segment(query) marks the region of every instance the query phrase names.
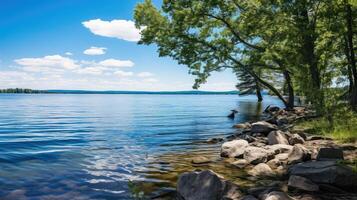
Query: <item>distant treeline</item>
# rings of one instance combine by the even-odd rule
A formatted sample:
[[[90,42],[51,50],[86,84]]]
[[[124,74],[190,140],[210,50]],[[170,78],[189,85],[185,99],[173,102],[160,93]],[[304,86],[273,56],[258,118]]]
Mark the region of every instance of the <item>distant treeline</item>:
[[[18,88],[11,88],[7,89],[0,89],[0,93],[28,93],[26,94],[36,93],[63,94],[153,94],[180,95],[236,95],[240,93],[237,91],[201,91],[197,90],[187,91],[99,91],[77,90],[37,90]]]
[[[43,90],[34,90],[30,89],[18,88],[10,88],[6,89],[0,89],[0,93],[30,93],[28,94],[33,93],[48,93],[47,91]]]

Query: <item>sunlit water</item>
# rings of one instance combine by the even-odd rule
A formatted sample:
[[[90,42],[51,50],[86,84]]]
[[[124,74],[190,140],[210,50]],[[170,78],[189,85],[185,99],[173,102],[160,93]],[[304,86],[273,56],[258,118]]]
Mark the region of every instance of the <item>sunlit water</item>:
[[[205,152],[211,149],[217,150],[217,145],[210,145],[203,142],[212,137],[226,137],[235,131],[231,128],[234,123],[257,119],[263,108],[269,104],[279,104],[278,100],[272,97],[266,97],[262,105],[257,105],[255,96],[240,97],[233,95],[79,95],[46,94],[26,95],[17,95],[1,94],[0,99],[0,199],[130,199],[133,189],[128,182],[144,182],[152,185],[150,193],[156,191],[161,186],[170,188],[171,184],[164,184],[177,178],[167,176],[175,167],[166,159],[175,156],[175,166],[180,165],[186,159],[178,157],[193,152]],[[234,121],[226,117],[232,108],[238,108],[240,112]]]

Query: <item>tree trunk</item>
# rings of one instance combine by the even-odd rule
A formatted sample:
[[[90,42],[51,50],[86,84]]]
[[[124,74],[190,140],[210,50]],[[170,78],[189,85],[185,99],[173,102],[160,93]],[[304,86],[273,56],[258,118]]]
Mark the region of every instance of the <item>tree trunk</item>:
[[[323,107],[323,93],[321,89],[321,81],[320,72],[318,66],[318,60],[315,53],[315,43],[316,39],[315,32],[315,23],[310,21],[307,7],[303,7],[299,14],[299,19],[298,23],[302,36],[302,51],[303,61],[308,67],[310,75],[311,83],[311,90],[309,93],[310,99],[317,107],[319,109]]]
[[[354,83],[351,94],[351,104],[352,108],[357,109],[357,73],[355,56],[354,52],[353,39],[353,24],[352,9],[349,3],[345,1],[346,16],[347,30],[347,35],[349,54],[349,64],[351,68],[352,74],[354,81],[353,80]]]
[[[256,87],[256,94],[258,101],[258,102],[262,102],[263,100],[263,98],[261,92],[261,88],[258,82],[259,81],[255,81]]]
[[[288,100],[287,105],[288,103],[287,109],[293,109],[294,107],[294,91],[290,75],[288,71],[286,69],[283,73],[287,86],[288,98]]]
[[[270,90],[283,102],[285,107],[288,108],[289,106],[288,107],[288,102],[284,99],[283,95],[273,86],[267,82],[262,79],[257,75],[253,72],[251,71],[247,71],[247,73],[248,73],[256,79],[259,83],[263,85]]]
[[[351,61],[349,51],[350,53],[347,37],[344,37],[344,43],[345,41],[344,45],[345,53],[348,63],[347,67],[347,71],[349,82],[349,88],[348,92],[349,96],[348,96],[350,99],[353,90],[354,84],[354,78],[352,72]]]

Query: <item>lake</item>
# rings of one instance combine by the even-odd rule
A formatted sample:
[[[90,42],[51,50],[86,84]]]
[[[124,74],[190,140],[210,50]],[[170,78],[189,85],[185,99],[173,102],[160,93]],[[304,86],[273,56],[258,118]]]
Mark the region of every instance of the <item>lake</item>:
[[[255,96],[217,95],[140,95],[78,94],[0,94],[0,199],[131,199],[131,195],[139,189],[153,194],[171,190],[179,172],[191,169],[187,157],[198,153],[210,155],[214,152],[219,151],[219,144],[207,144],[206,141],[211,138],[228,136],[236,131],[231,127],[235,123],[258,119],[263,109],[270,104],[280,105],[279,101],[273,97],[266,96],[262,105],[257,104]],[[239,113],[234,121],[226,117],[233,108],[238,108]]]

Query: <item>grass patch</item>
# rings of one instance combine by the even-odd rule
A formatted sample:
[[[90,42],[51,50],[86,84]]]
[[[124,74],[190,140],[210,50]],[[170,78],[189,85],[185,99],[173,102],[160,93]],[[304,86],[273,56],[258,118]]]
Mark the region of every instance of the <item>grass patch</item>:
[[[318,135],[322,135],[326,136],[331,137],[336,140],[343,142],[357,142],[357,114],[347,110],[342,110],[334,114],[316,119],[299,122],[295,127],[300,128],[306,129],[308,133]]]

